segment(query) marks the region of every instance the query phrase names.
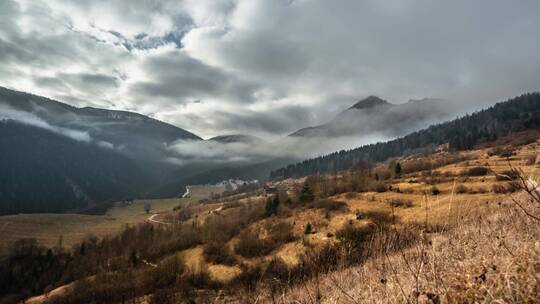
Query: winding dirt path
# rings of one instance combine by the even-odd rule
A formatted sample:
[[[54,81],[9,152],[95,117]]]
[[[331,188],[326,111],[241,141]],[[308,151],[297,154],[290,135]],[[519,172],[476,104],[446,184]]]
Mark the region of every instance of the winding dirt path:
[[[166,225],[170,225],[172,223],[169,223],[161,221],[155,219],[155,217],[159,215],[159,213],[158,213],[151,215],[147,220],[152,223],[154,223]]]

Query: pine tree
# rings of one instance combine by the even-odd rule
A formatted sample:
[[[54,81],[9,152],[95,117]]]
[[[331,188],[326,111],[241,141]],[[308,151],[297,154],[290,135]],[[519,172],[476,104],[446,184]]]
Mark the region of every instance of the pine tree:
[[[307,235],[312,233],[312,226],[310,222],[308,222],[305,228],[304,234],[305,233]]]
[[[402,172],[402,168],[399,162],[397,162],[395,166],[394,171],[396,176],[400,176]]]
[[[265,207],[265,212],[268,217],[274,214],[277,214],[277,210],[279,206],[280,202],[279,198],[277,195],[273,197],[268,197]]]
[[[306,203],[311,202],[314,200],[314,195],[308,183],[306,181],[306,184],[305,182],[301,191],[299,199],[302,203]]]
[[[130,256],[130,262],[132,266],[132,267],[136,267],[138,265],[139,261],[139,259],[137,253],[135,249],[132,249]]]

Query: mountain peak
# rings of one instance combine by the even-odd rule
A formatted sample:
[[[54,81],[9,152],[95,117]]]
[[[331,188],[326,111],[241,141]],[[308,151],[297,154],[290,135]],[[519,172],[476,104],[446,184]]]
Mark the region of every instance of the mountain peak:
[[[376,96],[371,96],[359,101],[350,108],[359,109],[368,109],[385,105],[391,105],[390,103]]]

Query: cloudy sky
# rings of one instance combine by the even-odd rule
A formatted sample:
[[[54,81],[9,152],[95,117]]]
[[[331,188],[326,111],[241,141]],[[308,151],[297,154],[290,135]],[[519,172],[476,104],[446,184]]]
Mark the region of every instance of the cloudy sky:
[[[464,0],[442,1],[348,0],[114,0],[0,0],[0,85],[53,98],[78,106],[90,106],[137,111],[185,128],[203,137],[233,133],[247,133],[256,135],[287,134],[306,126],[324,122],[339,111],[368,95],[377,95],[398,104],[412,98],[437,97],[477,106],[488,104],[528,91],[540,89],[540,1]]]

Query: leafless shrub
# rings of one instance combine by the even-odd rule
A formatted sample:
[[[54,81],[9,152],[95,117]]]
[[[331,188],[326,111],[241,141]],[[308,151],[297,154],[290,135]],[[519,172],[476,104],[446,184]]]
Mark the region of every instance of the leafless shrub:
[[[535,165],[536,163],[537,155],[530,155],[526,157],[525,156],[524,161],[525,165],[529,166],[531,165]]]
[[[516,187],[515,183],[502,183],[498,184],[494,184],[492,187],[492,191],[497,194],[504,194],[513,193],[516,191]]]
[[[502,158],[509,158],[515,155],[515,151],[509,148],[497,147],[496,147],[487,152],[489,156],[498,156]]]
[[[487,167],[477,166],[475,167],[469,168],[468,170],[463,173],[463,175],[472,176],[484,176],[488,174],[489,170]]]
[[[308,205],[308,207],[318,209],[324,209],[327,211],[347,211],[348,207],[346,203],[342,201],[337,201],[330,199],[318,199],[320,200],[316,200]]]
[[[364,212],[364,216],[372,221],[372,223],[379,227],[385,227],[392,223],[395,223],[398,219],[397,215],[393,214],[389,212],[375,210],[372,210]]]
[[[404,162],[403,163],[403,173],[406,174],[410,174],[410,173],[436,169],[447,165],[456,163],[464,161],[471,158],[470,156],[466,155],[462,155],[458,153],[454,153],[452,154],[446,154],[436,157],[432,159],[426,159],[425,157]]]
[[[383,182],[378,182],[373,185],[373,191],[380,193],[382,193],[388,191],[388,186]]]
[[[271,240],[267,239],[261,239],[258,235],[251,231],[244,231],[239,235],[237,243],[235,247],[235,252],[240,255],[244,257],[250,258],[267,255],[276,248],[277,244]]]
[[[468,193],[470,191],[469,188],[462,184],[458,184],[460,185],[456,186],[455,191],[456,193],[461,194]]]
[[[517,179],[519,175],[518,172],[517,172],[513,170],[506,170],[504,171],[496,174],[496,180],[499,181],[509,181]]]
[[[345,194],[345,198],[348,199],[355,199],[357,197],[358,193],[354,192],[348,192]]]
[[[483,194],[488,192],[488,191],[485,187],[479,186],[481,187],[477,187],[475,190],[476,194],[477,193]]]
[[[389,203],[392,207],[401,208],[409,208],[413,206],[414,205],[412,201],[413,200],[404,199],[400,198],[397,198],[390,200]]]
[[[282,244],[296,240],[293,232],[293,228],[292,224],[286,221],[278,221],[277,223],[273,223],[267,228],[269,232],[269,236],[272,240],[278,244]]]
[[[540,184],[535,180],[531,178],[528,178],[524,171],[518,168],[515,168],[510,165],[510,170],[514,172],[515,175],[517,175],[517,181],[509,183],[512,187],[512,190],[516,191],[519,190],[527,194],[527,196],[532,204],[534,204],[536,208],[532,208],[528,209],[519,200],[514,197],[511,197],[511,200],[529,217],[540,223],[540,216],[535,213],[535,211],[531,211],[530,209],[536,210],[540,205]]]
[[[225,243],[219,242],[210,242],[205,244],[203,248],[203,252],[207,261],[211,263],[219,264],[232,265],[236,265],[236,260],[234,256],[230,253]]]

